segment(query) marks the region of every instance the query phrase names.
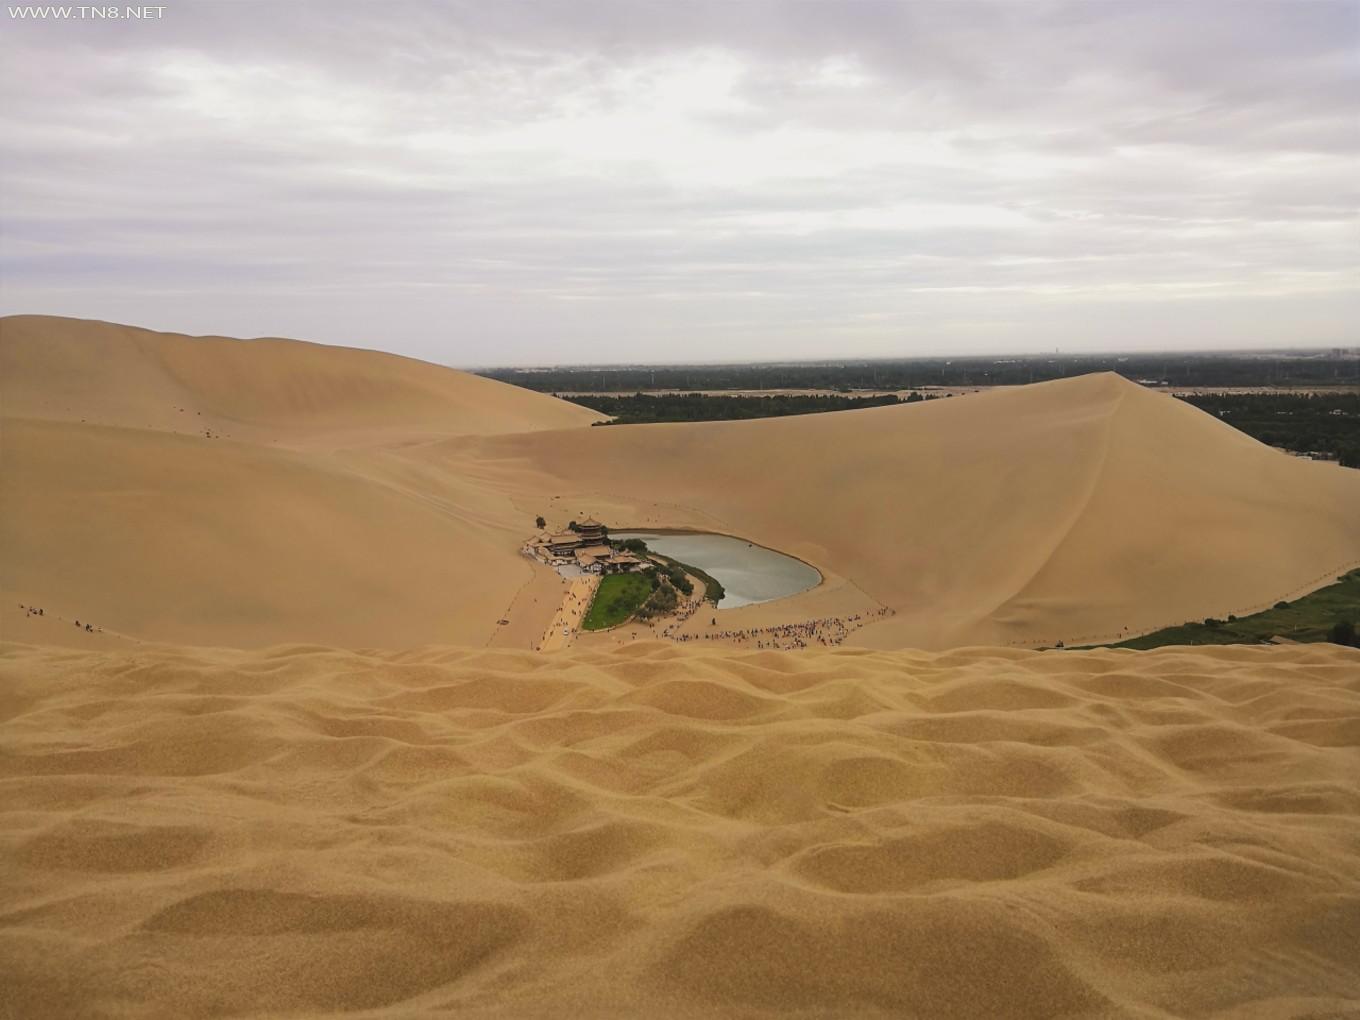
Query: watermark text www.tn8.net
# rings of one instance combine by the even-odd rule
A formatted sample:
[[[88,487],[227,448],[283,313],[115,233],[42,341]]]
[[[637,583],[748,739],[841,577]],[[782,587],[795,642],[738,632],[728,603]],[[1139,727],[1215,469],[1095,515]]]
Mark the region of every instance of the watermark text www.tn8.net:
[[[56,5],[12,5],[7,8],[10,19],[24,20],[162,20],[167,6],[97,5],[60,6]]]

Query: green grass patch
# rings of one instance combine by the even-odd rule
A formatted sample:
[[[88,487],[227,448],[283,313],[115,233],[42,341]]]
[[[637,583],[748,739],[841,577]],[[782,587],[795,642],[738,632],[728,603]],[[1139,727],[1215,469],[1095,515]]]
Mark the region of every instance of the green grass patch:
[[[666,574],[674,587],[685,595],[692,594],[692,586],[684,576],[685,573],[700,580],[705,586],[704,598],[716,606],[725,595],[725,590],[721,583],[703,570],[649,549],[644,540],[633,538],[618,543],[624,548],[639,555],[648,556],[661,563]]]
[[[1111,647],[1148,649],[1171,645],[1212,645],[1261,643],[1277,636],[1300,642],[1318,642],[1331,640],[1334,628],[1340,623],[1347,622],[1360,626],[1360,570],[1353,570],[1331,585],[1288,603],[1280,603],[1274,608],[1242,618],[1189,623],[1161,630],[1116,644]]]
[[[602,579],[593,602],[582,624],[584,630],[590,631],[607,629],[626,622],[650,596],[653,590],[653,580],[642,574],[612,574]]]

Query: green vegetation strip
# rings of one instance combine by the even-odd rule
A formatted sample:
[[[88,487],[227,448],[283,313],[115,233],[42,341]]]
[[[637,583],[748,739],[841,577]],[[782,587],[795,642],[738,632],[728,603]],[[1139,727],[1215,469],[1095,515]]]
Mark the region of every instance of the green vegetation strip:
[[[697,393],[658,395],[636,394],[628,396],[579,396],[563,398],[613,417],[614,421],[594,423],[599,425],[748,419],[819,413],[891,405],[903,402],[918,402],[924,399],[918,392],[903,400],[894,395],[868,396],[824,395],[786,395],[736,396]]]
[[[716,606],[725,595],[725,590],[721,583],[701,569],[674,559],[665,555],[653,552],[651,555],[680,570],[700,580],[704,585],[704,599],[711,602]]]
[[[906,390],[934,386],[1018,385],[1103,371],[1115,371],[1132,380],[1156,382],[1166,386],[1243,386],[1300,387],[1360,383],[1360,364],[1347,352],[1330,350],[1296,351],[1285,353],[1121,353],[1014,356],[951,356],[930,358],[705,365],[589,367],[542,369],[499,368],[482,374],[519,386],[544,392],[597,393],[613,394],[666,391],[814,389],[848,392],[859,390]]]
[[[705,586],[704,598],[716,606],[725,595],[725,590],[721,583],[704,571],[665,555],[651,550],[642,539],[632,538],[617,543],[623,548],[640,556],[649,557],[661,562],[666,568],[664,572],[671,584],[685,595],[692,594],[692,586],[684,576],[686,573],[700,580]]]
[[[614,574],[603,578],[582,626],[587,631],[603,630],[626,622],[651,595],[653,588],[653,580],[642,574]]]
[[[1338,461],[1345,467],[1360,468],[1360,393],[1328,392],[1315,394],[1253,393],[1205,393],[1188,395],[1180,398],[1264,443],[1300,453],[1320,453]]]
[[[1118,643],[1112,647],[1148,649],[1172,645],[1210,645],[1263,643],[1276,636],[1299,642],[1335,641],[1354,645],[1356,624],[1360,622],[1360,570],[1353,570],[1333,584],[1289,603],[1277,603],[1276,607],[1250,616],[1184,624]]]

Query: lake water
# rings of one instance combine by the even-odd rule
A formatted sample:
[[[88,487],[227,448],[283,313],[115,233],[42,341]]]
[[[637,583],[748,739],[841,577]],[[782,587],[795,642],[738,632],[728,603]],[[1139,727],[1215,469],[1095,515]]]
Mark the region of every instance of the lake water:
[[[722,584],[725,592],[719,608],[732,608],[770,601],[796,594],[816,586],[823,579],[815,568],[790,556],[733,537],[704,533],[610,532],[611,539],[641,538],[654,551],[705,571]]]

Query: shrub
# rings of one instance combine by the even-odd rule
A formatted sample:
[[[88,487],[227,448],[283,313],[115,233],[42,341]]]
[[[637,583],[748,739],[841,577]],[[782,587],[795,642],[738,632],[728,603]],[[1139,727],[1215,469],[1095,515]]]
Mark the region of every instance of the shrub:
[[[535,524],[536,528],[540,529],[544,529],[546,527],[546,523],[545,518],[541,516],[537,516],[535,520]]]
[[[675,588],[686,595],[693,594],[693,585],[687,576],[684,570],[672,562],[667,562],[665,569],[666,577]]]
[[[674,610],[677,604],[677,596],[675,590],[668,585],[660,585],[652,597],[651,602],[655,611],[665,613]]]
[[[1204,620],[1204,626],[1211,628],[1216,628],[1222,626],[1223,621],[1217,618],[1209,617]]]
[[[1275,609],[1283,609],[1288,608],[1289,604],[1287,601],[1282,600],[1275,603],[1274,606]]]
[[[1356,628],[1354,622],[1347,620],[1338,620],[1329,631],[1329,641],[1338,645],[1357,646]]]
[[[658,585],[653,593],[636,614],[640,619],[649,619],[654,616],[667,614],[675,610],[678,601],[675,591],[669,584],[663,583]]]

